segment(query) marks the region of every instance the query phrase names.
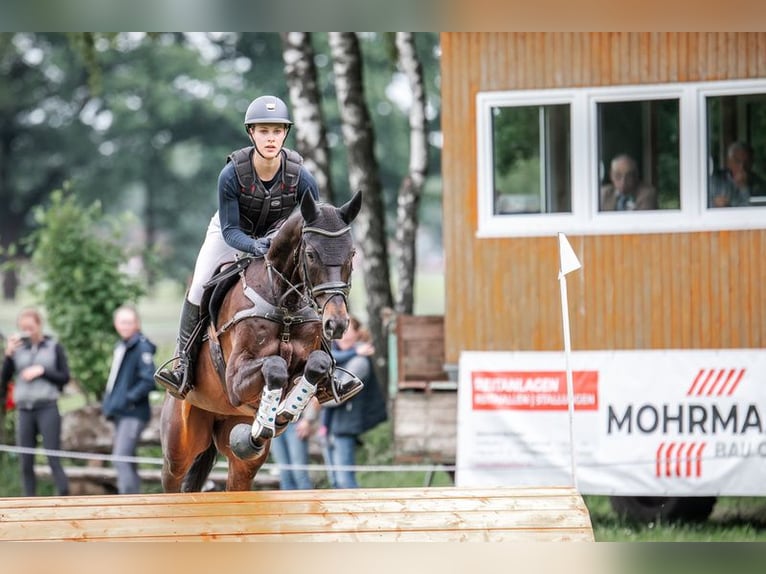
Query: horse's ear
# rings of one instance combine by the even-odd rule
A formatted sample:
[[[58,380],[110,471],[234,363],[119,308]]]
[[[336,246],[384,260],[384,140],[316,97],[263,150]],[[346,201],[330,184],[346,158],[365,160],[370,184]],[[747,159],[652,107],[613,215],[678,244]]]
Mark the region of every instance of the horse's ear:
[[[319,215],[319,210],[313,197],[309,191],[306,191],[303,195],[301,202],[301,211],[303,218],[306,222],[311,222],[317,219]]]
[[[349,224],[357,217],[362,205],[362,191],[359,189],[349,201],[338,209],[339,212],[344,222]]]

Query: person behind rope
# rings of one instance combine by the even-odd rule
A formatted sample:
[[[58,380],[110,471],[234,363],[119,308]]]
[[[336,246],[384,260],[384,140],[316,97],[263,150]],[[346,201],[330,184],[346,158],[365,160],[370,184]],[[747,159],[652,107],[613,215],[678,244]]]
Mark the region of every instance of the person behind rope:
[[[0,386],[5,387],[11,379],[15,379],[14,392],[17,412],[16,437],[17,446],[36,449],[38,436],[42,437],[43,448],[50,450],[60,450],[61,440],[61,417],[58,405],[58,400],[64,387],[70,379],[70,374],[66,352],[61,344],[43,332],[43,320],[39,310],[27,307],[19,313],[17,321],[19,332],[8,337],[0,379]],[[35,455],[31,453],[19,454],[24,496],[35,496],[37,483],[34,468]],[[69,483],[59,457],[54,455],[47,455],[57,494],[69,495]]]

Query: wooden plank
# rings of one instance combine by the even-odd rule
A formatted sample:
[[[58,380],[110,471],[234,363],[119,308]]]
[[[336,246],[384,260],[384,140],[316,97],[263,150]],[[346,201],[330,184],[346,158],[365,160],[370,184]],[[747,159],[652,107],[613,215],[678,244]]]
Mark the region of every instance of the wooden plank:
[[[300,540],[331,541],[376,540],[447,541],[470,540],[593,540],[590,518],[580,495],[570,487],[511,488],[368,489],[174,494],[73,497],[0,498],[0,541],[81,540]]]

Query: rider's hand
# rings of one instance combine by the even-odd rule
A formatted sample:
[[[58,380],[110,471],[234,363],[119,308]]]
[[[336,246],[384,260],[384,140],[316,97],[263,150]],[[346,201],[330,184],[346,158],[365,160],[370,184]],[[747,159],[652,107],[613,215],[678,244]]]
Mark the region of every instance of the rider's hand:
[[[257,257],[264,257],[267,253],[269,249],[271,242],[271,238],[267,237],[262,237],[254,240],[254,241],[251,253]]]

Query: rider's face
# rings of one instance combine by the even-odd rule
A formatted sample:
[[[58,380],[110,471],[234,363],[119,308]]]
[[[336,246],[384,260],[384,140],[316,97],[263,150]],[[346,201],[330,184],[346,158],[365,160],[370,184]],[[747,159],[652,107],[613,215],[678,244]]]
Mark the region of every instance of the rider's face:
[[[272,158],[278,155],[283,145],[287,132],[285,125],[281,124],[256,124],[251,129],[251,133],[256,146],[261,154],[266,158]]]

